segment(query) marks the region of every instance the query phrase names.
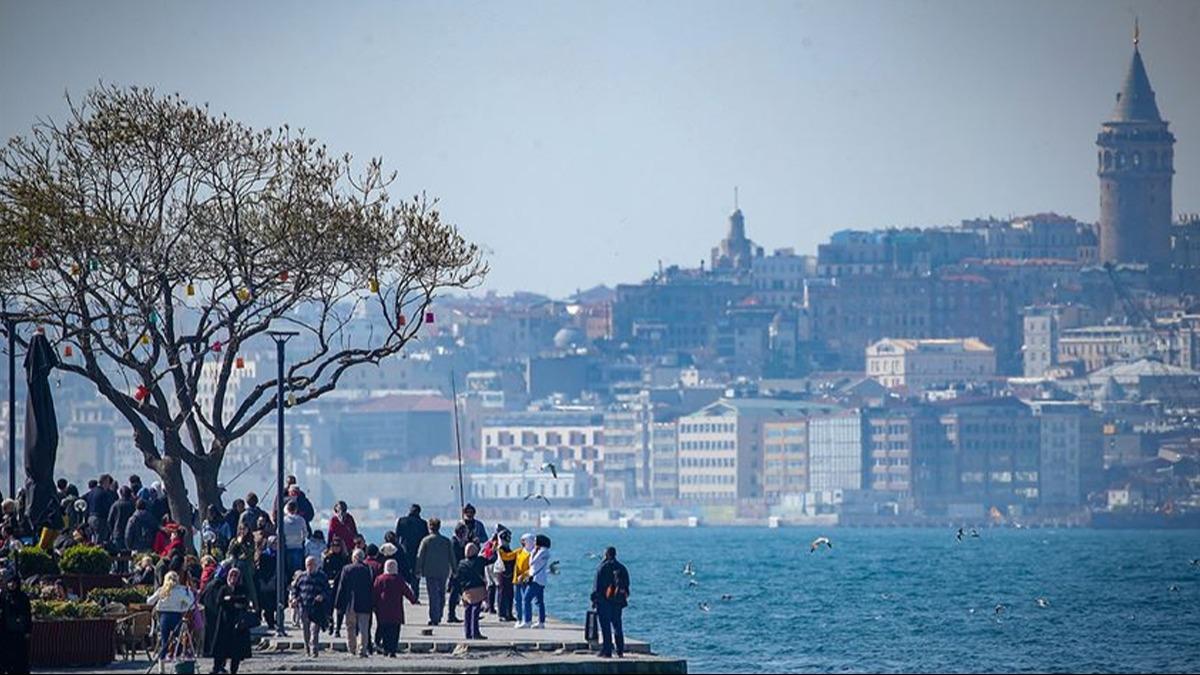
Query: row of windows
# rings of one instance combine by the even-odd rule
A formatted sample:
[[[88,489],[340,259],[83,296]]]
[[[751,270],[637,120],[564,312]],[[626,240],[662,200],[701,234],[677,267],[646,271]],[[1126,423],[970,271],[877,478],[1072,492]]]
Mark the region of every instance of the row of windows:
[[[680,433],[733,433],[736,429],[735,423],[687,423],[680,425]]]
[[[704,440],[700,441],[684,441],[679,444],[681,450],[735,450],[737,446],[735,440],[724,440],[720,441],[710,440]]]
[[[494,436],[490,433],[484,433],[485,445],[511,446],[515,445],[530,446],[557,446],[566,445],[579,446],[588,444],[587,434],[583,432],[572,431],[565,436],[566,440],[564,444],[564,435],[555,431],[549,431],[542,434],[531,431],[520,432],[520,443],[516,443],[517,436],[507,431],[499,431]],[[602,432],[592,432],[592,445],[600,445],[604,443],[604,437]]]
[[[684,475],[680,476],[680,485],[732,485],[736,484],[736,476],[720,475],[703,474],[701,475]]]
[[[734,468],[736,465],[734,458],[682,458],[679,462],[679,467],[690,468]]]

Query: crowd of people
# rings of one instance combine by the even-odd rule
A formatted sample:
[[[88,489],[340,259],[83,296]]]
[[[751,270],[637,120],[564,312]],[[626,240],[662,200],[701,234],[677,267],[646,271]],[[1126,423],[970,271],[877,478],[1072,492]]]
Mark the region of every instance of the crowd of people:
[[[365,539],[346,503],[338,500],[326,528],[315,522],[315,509],[293,476],[287,477],[282,518],[277,519],[278,505],[266,512],[255,492],[234,500],[228,509],[212,504],[199,522],[179,522],[172,517],[165,492],[158,483],[146,487],[136,475],[122,487],[108,474],[90,482],[82,497],[75,486],[59,480],[63,525],[50,547],[59,555],[76,545],[100,545],[130,564],[124,572],[130,583],[155,587],[148,600],[158,614],[159,660],[163,661],[186,632],[199,652],[213,659],[213,673],[237,672],[241,661],[250,657],[250,629],[262,625],[275,629],[280,592],[302,634],[308,656],[319,656],[321,632],[340,637],[344,627],[349,652],[363,658],[376,654],[396,657],[402,624],[406,623],[405,603],[420,605],[422,579],[429,626],[461,623],[465,640],[485,640],[480,621],[486,612],[517,628],[535,630],[546,627],[545,593],[551,566],[550,541],[544,534],[523,533],[514,544],[512,531],[499,523],[490,532],[469,503],[448,537],[439,518],[423,519],[421,507],[415,503],[378,545]],[[628,573],[610,548],[597,574],[592,596],[604,635],[603,657],[624,654],[621,614],[629,594]],[[4,499],[0,530],[0,550],[9,551],[11,541],[33,542],[38,535],[15,501]],[[9,603],[20,604],[20,582],[9,584],[7,575],[0,597],[0,628],[11,613]],[[277,579],[278,556],[284,558],[284,580]],[[3,646],[15,633],[4,627]]]

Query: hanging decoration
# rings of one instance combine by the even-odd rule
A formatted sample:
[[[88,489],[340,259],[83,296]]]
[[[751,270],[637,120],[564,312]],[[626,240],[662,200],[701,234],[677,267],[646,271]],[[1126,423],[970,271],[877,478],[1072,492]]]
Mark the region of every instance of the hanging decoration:
[[[40,269],[41,263],[39,259],[35,257],[30,259],[28,265],[31,270],[36,270]]]
[[[377,279],[372,278],[369,282],[369,289],[371,293],[378,293],[380,289],[380,285]]]
[[[287,282],[289,279],[289,272],[285,270],[278,273],[278,278],[280,282]]]
[[[186,295],[190,297],[195,295],[195,289],[194,284],[189,282],[186,286]]]
[[[240,302],[244,303],[250,301],[251,294],[248,288],[242,287],[237,292],[237,296]]]
[[[89,259],[89,267],[90,271],[97,271],[99,268],[99,262],[95,259]]]
[[[73,263],[70,268],[70,272],[72,276],[78,276],[81,271],[81,266],[77,263]]]
[[[211,346],[211,350],[215,353],[220,353],[222,349],[222,342],[218,340],[213,342]]]
[[[147,346],[151,344],[151,339],[149,333],[143,333],[140,338],[140,342],[143,346]]]
[[[238,369],[243,369],[245,366],[245,362],[244,357],[238,356],[235,360],[235,367]]]
[[[69,358],[73,357],[74,352],[73,351],[73,346],[69,344],[64,347],[63,354],[64,358]]]
[[[289,407],[294,407],[297,401],[296,397],[294,393],[289,391],[286,398],[286,405]]]
[[[402,326],[406,325],[407,322],[406,317],[403,313],[398,316],[398,323],[401,327]]]
[[[149,393],[149,389],[145,385],[139,384],[136,389],[134,395],[134,399],[140,403],[144,401],[148,397]]]
[[[149,320],[152,325],[158,325],[159,316],[156,310],[151,310],[149,316]]]
[[[428,324],[434,323],[434,311],[426,311],[424,322]]]

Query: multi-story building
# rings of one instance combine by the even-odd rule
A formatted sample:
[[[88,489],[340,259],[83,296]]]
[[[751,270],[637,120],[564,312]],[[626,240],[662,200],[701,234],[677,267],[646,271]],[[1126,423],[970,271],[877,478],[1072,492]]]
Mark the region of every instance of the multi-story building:
[[[1040,418],[1040,488],[1039,501],[1042,506],[1073,507],[1085,503],[1088,492],[1102,487],[1103,455],[1104,451],[1101,418],[1084,403],[1032,400],[1027,402],[1034,415]]]
[[[830,405],[795,400],[752,398],[725,398],[678,419],[679,493],[681,500],[704,503],[734,504],[741,500],[762,500],[764,496],[763,481],[764,442],[763,425],[770,421],[785,421],[837,409]]]
[[[537,410],[488,416],[482,426],[483,466],[495,471],[517,473],[540,469],[546,462],[553,462],[559,470],[580,472],[590,478],[589,493],[595,499],[602,494],[604,431],[603,413],[590,410]]]
[[[1072,328],[1060,331],[1058,342],[1058,362],[1062,364],[1079,363],[1084,372],[1091,372],[1115,363],[1135,360],[1161,354],[1167,350],[1155,329],[1147,326],[1104,325]]]
[[[606,409],[603,414],[604,432],[603,464],[605,503],[611,506],[623,506],[627,501],[649,494],[651,477],[650,464],[650,428],[652,418],[648,395],[640,394],[626,395]]]
[[[613,308],[613,337],[618,342],[627,342],[641,350],[655,354],[702,349],[711,345],[715,338],[715,325],[728,307],[741,301],[753,292],[752,287],[729,278],[715,276],[702,270],[684,270],[671,266],[642,284],[622,284],[617,287],[617,298]]]
[[[1022,347],[1023,373],[1025,377],[1044,377],[1060,366],[1059,351],[1059,342],[1063,330],[1079,326],[1089,312],[1088,308],[1075,305],[1040,305],[1026,307],[1023,314],[1023,343]]]
[[[796,254],[793,248],[777,249],[772,255],[753,258],[751,270],[752,283],[754,291],[753,298],[761,305],[784,308],[782,307],[803,306],[805,295],[805,280],[817,276],[817,260],[816,256]]]
[[[858,409],[836,410],[827,409],[823,414],[814,415],[809,419],[808,428],[809,435],[808,444],[809,465],[808,470],[809,492],[861,490],[863,486],[863,414]]]
[[[886,338],[866,347],[867,375],[887,387],[917,392],[933,387],[964,383],[985,383],[994,379],[996,374],[995,351],[977,338],[941,339],[910,339]]]
[[[679,498],[679,460],[677,419],[670,418],[653,422],[651,433],[651,498],[660,502],[673,502]]]
[[[936,408],[923,404],[876,408],[867,412],[866,438],[867,464],[866,487],[894,501],[901,512],[913,511],[941,501],[945,496],[956,494],[958,487],[957,465]]]
[[[1002,511],[1036,506],[1040,500],[1039,480],[1041,438],[1039,421],[1025,404],[1014,398],[988,399],[944,402],[941,422],[954,455],[958,470],[958,492],[948,500],[980,504]]]
[[[804,493],[809,491],[808,418],[801,418],[784,421],[769,421],[763,423],[763,444],[764,454],[763,483],[764,497],[770,502],[777,502],[783,495]]]

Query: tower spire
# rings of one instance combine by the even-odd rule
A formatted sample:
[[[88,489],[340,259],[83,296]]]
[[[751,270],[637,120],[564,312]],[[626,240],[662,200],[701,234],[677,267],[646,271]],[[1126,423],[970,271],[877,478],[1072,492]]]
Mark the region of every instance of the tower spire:
[[[734,194],[735,210],[739,209],[738,196],[738,186],[734,185]]]
[[[1139,19],[1135,14],[1135,21],[1133,37],[1133,43],[1136,51],[1138,49],[1140,41],[1140,28]]]

